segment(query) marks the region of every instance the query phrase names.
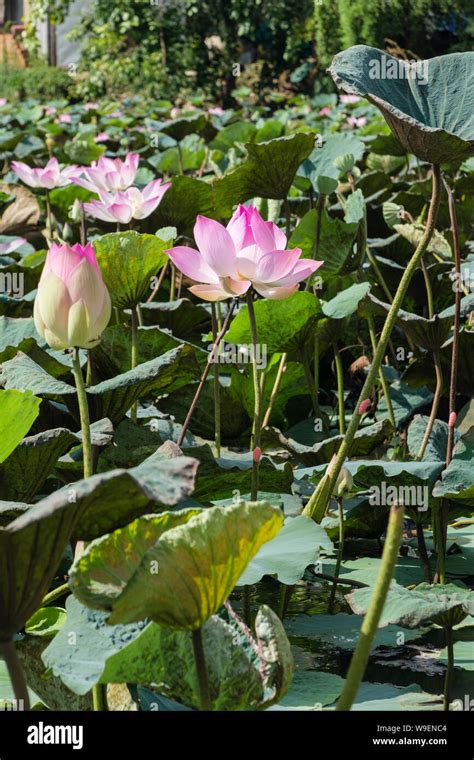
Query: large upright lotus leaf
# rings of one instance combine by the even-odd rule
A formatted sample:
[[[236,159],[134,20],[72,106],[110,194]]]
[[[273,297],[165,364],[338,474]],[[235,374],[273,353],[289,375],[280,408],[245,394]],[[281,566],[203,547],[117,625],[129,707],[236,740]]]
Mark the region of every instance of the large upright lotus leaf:
[[[464,503],[467,506],[474,506],[474,426],[458,441],[453,450],[453,457],[449,465],[441,474],[441,479],[436,484],[433,490],[433,496],[447,498]]]
[[[430,352],[439,351],[450,335],[453,323],[453,308],[449,307],[430,319],[425,318],[413,313],[400,309],[397,315],[397,323],[411,340],[422,348]],[[381,316],[385,318],[390,309],[390,304],[386,304],[370,294],[361,304],[359,310],[362,315],[369,313],[375,316]],[[460,315],[463,319],[474,307],[474,293],[461,299]]]
[[[121,323],[120,325],[110,325],[102,335],[101,342],[94,350],[94,364],[100,377],[112,377],[117,374],[127,372],[130,368],[130,327]],[[179,346],[181,342],[166,331],[154,326],[138,327],[138,339],[140,359],[143,363],[151,360]]]
[[[200,339],[205,326],[210,320],[209,312],[206,308],[203,303],[194,303],[185,297],[171,302],[162,302],[154,301],[147,303],[141,305],[141,310],[145,325],[156,325],[163,329],[167,329],[176,337],[189,339],[191,335],[198,334]]]
[[[36,331],[33,318],[16,318],[0,316],[0,363],[14,357],[18,350],[28,353],[31,348],[39,337]]]
[[[186,453],[198,459],[200,463],[196,483],[194,498],[203,503],[213,502],[219,499],[227,499],[231,493],[234,496],[250,493],[253,463],[251,452],[242,454],[229,451],[223,452],[221,457],[216,459],[210,447],[206,446],[194,446],[188,449]],[[276,466],[269,457],[263,456],[260,463],[259,480],[259,487],[261,492],[269,492],[285,494],[291,493],[293,478],[293,470],[289,462],[282,466]]]
[[[84,508],[74,531],[74,539],[91,540],[123,526],[147,512],[157,511],[175,505],[189,497],[193,491],[198,463],[195,459],[186,456],[167,458],[159,450],[138,466],[130,469],[115,469],[80,480],[44,498],[39,504],[52,505],[66,504],[73,498],[77,504],[82,504]]]
[[[214,185],[217,211],[220,216],[227,216],[231,214],[234,206],[255,197],[284,200],[287,196],[296,174],[298,168],[302,161],[310,155],[314,145],[314,134],[296,133],[291,135],[274,139],[264,143],[249,143],[245,146],[248,152],[246,160],[239,166],[221,179],[216,180]]]
[[[325,315],[333,319],[342,319],[355,313],[361,300],[367,296],[371,287],[370,283],[358,283],[342,291],[329,301],[323,304],[322,310]]]
[[[41,399],[35,397],[30,391],[26,390],[22,392],[18,390],[11,389],[7,390],[0,390],[0,463],[6,460],[28,431],[38,415]]]
[[[111,611],[109,623],[128,623],[148,617],[163,625],[173,628],[191,630],[201,627],[210,616],[215,614],[233,589],[245,568],[262,544],[274,537],[283,524],[282,511],[263,502],[251,503],[241,502],[230,507],[213,507],[197,514],[190,510],[140,518],[126,528],[90,544],[83,555],[71,570],[71,584],[76,597],[90,606]]]
[[[379,626],[383,627],[389,624],[396,624],[409,628],[415,628],[422,623],[431,622],[445,626],[453,626],[462,621],[465,617],[474,613],[474,593],[464,586],[451,583],[444,585],[439,584],[433,585],[423,583],[410,590],[393,582],[386,599]],[[373,587],[368,587],[357,590],[346,596],[352,610],[359,615],[366,614],[373,591]]]
[[[422,459],[425,461],[436,461],[445,462],[448,436],[448,426],[446,422],[436,419],[434,422],[430,436]],[[415,415],[413,420],[408,429],[408,448],[412,456],[416,457],[425,433],[429,418],[422,415]],[[454,431],[455,443],[460,439],[460,433],[456,430]]]
[[[394,416],[398,428],[410,418],[417,409],[424,407],[432,401],[434,395],[424,386],[417,388],[413,388],[406,384],[399,381],[395,381],[390,386],[390,395]],[[382,398],[377,409],[377,415],[378,419],[383,417],[388,418],[388,411],[385,397]]]
[[[135,401],[142,396],[151,395],[157,396],[175,390],[198,376],[199,372],[195,362],[193,349],[188,345],[182,345],[154,359],[139,365],[135,368],[96,385],[87,387],[87,393],[94,406],[91,411],[93,419],[109,418],[114,425],[118,424]],[[0,382],[4,387],[26,390],[55,399],[63,397],[74,409],[76,392],[75,387],[53,377],[26,355],[19,354],[15,358],[3,363]],[[74,395],[74,400],[68,399]]]
[[[302,164],[297,174],[306,177],[312,182],[314,189],[319,192],[318,177],[324,177],[338,179],[341,173],[333,162],[342,155],[353,154],[355,161],[360,160],[364,154],[365,146],[364,142],[354,134],[350,133],[338,133],[325,136],[322,147],[316,147]]]
[[[164,241],[155,235],[141,234],[134,231],[126,231],[107,234],[95,240],[94,247],[99,265],[114,306],[120,309],[136,306],[152,288],[152,279],[166,262],[167,258],[164,251],[171,246],[169,241]]]
[[[333,546],[324,529],[310,518],[300,514],[300,516],[286,518],[283,528],[274,538],[263,545],[255,556],[250,562],[239,580],[237,585],[247,585],[256,583],[265,575],[275,575],[281,583],[294,584],[302,577],[307,566],[316,563],[320,547],[331,553]]]
[[[174,176],[171,185],[166,192],[156,211],[150,218],[153,222],[153,228],[171,225],[177,228],[179,234],[192,234],[193,229],[197,215],[215,217],[214,198],[212,187],[208,182],[194,177],[186,176]]]
[[[97,683],[114,683],[155,684],[161,693],[186,705],[198,707],[198,688],[190,632],[172,630],[147,621],[123,625],[111,625],[107,623],[108,613],[92,610],[82,605],[73,595],[65,602],[68,615],[67,623],[43,654],[43,661],[62,682],[77,694],[84,695]],[[203,627],[203,644],[207,665],[213,709],[239,710],[246,707],[254,709],[263,698],[262,677],[254,663],[249,660],[243,647],[235,645],[235,632],[233,627],[217,616],[212,616]],[[75,643],[71,644],[72,631]]]
[[[324,265],[316,273],[324,280],[334,275],[349,272],[359,265],[355,263],[354,244],[359,224],[347,222],[337,218],[332,218],[324,211],[321,218],[320,238],[318,258],[324,261]],[[316,245],[317,212],[314,208],[305,214],[294,230],[289,241],[289,248],[300,247],[305,258],[315,258]]]
[[[308,467],[328,462],[337,451],[343,438],[340,434],[317,442],[311,446],[300,443],[294,439],[285,436],[275,428],[270,428],[264,432],[264,441],[272,445],[278,445],[291,453],[295,460]],[[367,456],[393,434],[393,428],[389,420],[386,419],[357,431],[351,449],[351,456]]]
[[[0,640],[9,640],[15,632],[20,630],[39,606],[57,570],[73,531],[84,507],[81,501],[76,503],[70,500],[64,500],[60,502],[39,503],[5,527],[0,527]]]
[[[285,300],[268,300],[264,299],[256,301],[254,306],[259,342],[265,345],[268,353],[282,352],[290,341],[319,310],[318,302],[314,294],[300,290]],[[224,339],[226,343],[249,345],[252,341],[247,305],[241,307],[238,313],[233,319]]]
[[[159,131],[171,137],[175,140],[179,142],[182,140],[188,135],[195,133],[199,133],[206,127],[207,121],[206,115],[201,113],[187,117],[182,117],[164,122],[158,126]]]
[[[58,459],[62,455],[73,445],[79,442],[78,436],[64,428],[57,428],[52,430],[46,431],[24,438],[12,453],[0,466],[0,491],[3,498],[18,501],[30,502],[43,485],[47,477],[51,474]]]
[[[474,150],[474,81],[472,75],[474,64],[474,52],[455,53],[417,62],[410,68],[411,63],[393,57],[378,49],[362,45],[356,45],[336,55],[329,70],[337,86],[348,93],[365,97],[379,108],[396,136],[407,150],[422,160],[435,164],[465,160]],[[395,72],[395,76],[388,76],[390,70]],[[416,76],[411,75],[415,70]]]

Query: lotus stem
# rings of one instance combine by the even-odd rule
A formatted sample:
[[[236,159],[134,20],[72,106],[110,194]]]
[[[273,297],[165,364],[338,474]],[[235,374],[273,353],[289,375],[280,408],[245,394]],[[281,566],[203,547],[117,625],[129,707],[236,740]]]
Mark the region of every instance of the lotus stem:
[[[47,606],[61,597],[67,593],[69,595],[70,591],[69,583],[64,583],[46,594],[42,601],[41,606]]]
[[[281,583],[280,589],[279,618],[283,621],[287,611],[289,604],[291,600],[294,588],[294,584],[289,585]]]
[[[77,393],[82,435],[83,459],[83,475],[85,479],[89,477],[93,474],[92,461],[92,449],[90,431],[90,422],[88,402],[80,361],[79,352],[79,348],[74,348],[72,355],[72,369],[75,380]]]
[[[436,378],[436,386],[430,415],[419,450],[416,457],[416,460],[420,461],[423,457],[436,419],[443,390],[443,374],[441,364],[441,359],[439,351],[434,351],[433,356]]]
[[[420,266],[422,270],[427,295],[428,315],[429,319],[432,319],[434,316],[434,302],[432,289],[428,271],[423,256],[420,262]]]
[[[237,303],[237,299],[233,299],[231,303],[223,324],[210,353],[209,353],[207,361],[194,397],[185,420],[177,442],[177,446],[182,446],[185,436],[199,399],[205,382],[209,374],[210,368],[214,361],[220,344],[227,330],[233,312]]]
[[[333,347],[335,363],[337,386],[338,408],[339,426],[340,434],[344,435],[345,431],[344,390],[343,368],[338,346],[336,341],[334,342]]]
[[[215,444],[217,456],[220,457],[221,451],[221,403],[219,369],[219,362],[218,358],[219,352],[217,352],[215,357],[213,378],[214,394],[214,412],[215,434]],[[218,329],[216,305],[213,301],[211,305],[212,331],[214,345],[217,339]]]
[[[175,300],[176,282],[176,269],[172,263],[170,263],[170,283],[169,302],[173,302]]]
[[[379,372],[379,378],[383,391],[387,406],[388,417],[394,429],[396,429],[396,422],[390,392],[390,388],[384,373],[383,370],[383,366],[381,366]],[[368,324],[373,353],[375,354],[377,347],[375,327],[373,316],[370,313],[367,317]]]
[[[106,691],[106,684],[97,684],[92,688],[92,693],[93,711],[107,711],[108,709]]]
[[[335,463],[331,472],[329,489],[322,491],[316,489],[305,508],[304,513],[313,518],[316,522],[320,522],[325,512],[329,497],[333,490],[344,462],[349,455],[355,435],[358,429],[361,416],[359,409],[361,404],[365,399],[369,398],[382,362],[391,333],[396,321],[397,315],[414,274],[433,234],[440,200],[440,169],[436,164],[433,168],[433,176],[432,195],[426,228],[421,240],[407,266],[401,279],[393,302],[388,313],[368,374],[344,439],[339,448]]]
[[[444,684],[444,703],[443,707],[444,711],[449,711],[449,707],[451,699],[451,693],[454,670],[454,654],[453,631],[451,626],[445,626],[445,637],[447,649],[448,660]]]
[[[138,329],[139,325],[138,314],[136,304],[131,309],[131,370],[135,369],[138,363]],[[131,418],[133,422],[137,422],[138,400],[136,400],[131,407]]]
[[[303,349],[301,358],[305,375],[306,382],[311,399],[314,413],[316,418],[321,418],[321,413],[318,400],[317,393],[308,357],[305,350]]]
[[[264,416],[262,423],[262,429],[264,429],[269,423],[274,403],[278,393],[281,382],[282,377],[285,370],[287,358],[287,354],[283,353],[281,356],[277,372],[271,393],[267,409]]]
[[[450,377],[449,402],[449,412],[450,420],[455,413],[459,350],[460,318],[461,290],[460,286],[461,280],[461,263],[458,228],[453,190],[443,175],[443,181],[448,197],[448,204],[453,242],[453,248],[455,267],[455,295],[452,351]],[[454,439],[454,425],[449,424],[448,429],[448,436],[446,456],[446,467],[450,464],[453,455]],[[448,521],[448,502],[444,500],[443,505],[441,525],[444,548],[446,544]]]
[[[377,262],[376,257],[372,253],[368,245],[366,247],[366,254],[370,264],[383,291],[390,304],[393,303],[394,298],[385,280]]]
[[[180,175],[184,175],[184,166],[182,150],[180,142],[178,140],[177,145],[178,165],[179,169],[179,173]]]
[[[421,563],[423,567],[426,582],[432,584],[432,577],[431,568],[427,551],[422,521],[418,517],[418,521],[416,523],[416,530],[418,547]]]
[[[336,711],[346,711],[351,709],[364,674],[377,630],[382,614],[396,564],[403,529],[404,509],[401,505],[391,507],[385,543],[382,555],[380,567],[372,594],[367,612],[363,620],[359,637],[350,665],[343,690],[336,707]]]
[[[169,261],[166,261],[161,271],[157,281],[151,293],[147,299],[146,303],[151,303],[158,292],[163,282],[165,275],[167,271]]]
[[[345,532],[344,534],[344,516],[343,501],[341,497],[337,497],[339,520],[339,544],[333,583],[328,604],[328,613],[333,615],[333,610],[341,565],[343,557]]]
[[[260,450],[261,432],[262,400],[262,396],[258,373],[258,367],[256,361],[258,339],[256,319],[253,301],[253,295],[250,290],[247,295],[248,314],[249,318],[251,337],[253,348],[252,365],[254,392],[254,416],[251,441],[250,447],[252,452]],[[260,456],[253,456],[251,495],[251,500],[255,501],[258,497],[259,476]]]
[[[30,711],[30,702],[27,684],[23,669],[19,660],[15,645],[12,640],[0,642],[0,650],[3,656],[7,669],[17,704],[17,709],[21,709],[21,705],[26,711]]]
[[[315,242],[313,254],[313,259],[318,260],[320,246],[322,214],[325,206],[325,201],[326,197],[323,193],[319,193],[316,205],[316,221]],[[313,280],[313,275],[310,275],[306,283],[305,290],[310,291]]]
[[[45,201],[46,205],[46,235],[49,245],[52,241],[52,214],[50,198],[49,191],[46,191]]]
[[[210,711],[212,708],[209,686],[206,662],[205,657],[202,639],[202,629],[200,628],[192,631],[192,640],[198,685],[199,709],[202,711]]]

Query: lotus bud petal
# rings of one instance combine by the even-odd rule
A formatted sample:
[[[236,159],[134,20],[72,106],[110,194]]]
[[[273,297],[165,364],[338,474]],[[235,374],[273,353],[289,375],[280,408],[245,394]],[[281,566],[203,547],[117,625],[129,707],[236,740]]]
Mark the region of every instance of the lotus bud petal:
[[[82,246],[78,244],[73,246],[53,244],[48,253],[39,284],[34,306],[34,320],[37,331],[52,349],[61,350],[73,347],[91,348],[99,342],[101,334],[109,322],[111,311],[111,302],[91,245]]]
[[[262,451],[260,447],[255,447],[253,451],[253,460],[256,464],[257,463],[260,461],[262,453]]]
[[[359,404],[359,408],[358,412],[360,416],[367,412],[370,407],[371,407],[371,403],[370,399],[366,399]]]
[[[457,416],[455,412],[451,412],[449,418],[448,424],[449,428],[454,428],[455,424],[456,424]]]

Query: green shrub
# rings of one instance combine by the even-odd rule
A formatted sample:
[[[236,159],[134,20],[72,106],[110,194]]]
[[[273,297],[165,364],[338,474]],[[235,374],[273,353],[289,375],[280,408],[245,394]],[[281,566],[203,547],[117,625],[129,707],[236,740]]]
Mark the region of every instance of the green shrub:
[[[2,96],[10,100],[37,99],[42,101],[60,98],[69,96],[70,88],[73,80],[64,70],[46,65],[47,64],[37,62],[26,68],[18,68],[0,64],[0,76]]]

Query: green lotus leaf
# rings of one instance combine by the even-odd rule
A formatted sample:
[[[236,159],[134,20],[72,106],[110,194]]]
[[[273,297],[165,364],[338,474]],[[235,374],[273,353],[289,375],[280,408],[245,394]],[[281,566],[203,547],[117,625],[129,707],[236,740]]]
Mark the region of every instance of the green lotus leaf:
[[[243,574],[238,581],[238,585],[249,585],[257,583],[265,575],[275,575],[281,583],[294,584],[302,577],[307,566],[315,564],[318,558],[320,546],[331,554],[333,546],[324,529],[310,518],[303,515],[286,518],[283,528],[272,540],[265,543],[247,566]]]
[[[281,353],[289,342],[319,310],[317,300],[314,294],[300,290],[285,300],[258,300],[255,304],[255,314],[260,342],[266,345],[268,353]],[[238,313],[233,319],[229,329],[224,337],[226,343],[247,345],[251,343],[251,337],[247,306],[242,306]]]
[[[148,395],[156,396],[176,390],[198,376],[199,372],[192,347],[183,344],[133,369],[87,388],[92,419],[99,420],[107,416],[115,426],[123,419],[127,411],[138,398]],[[3,363],[0,380],[4,387],[26,390],[55,399],[63,397],[73,412],[77,411],[75,386],[53,377],[29,357],[20,353],[15,358]]]
[[[159,127],[159,131],[171,137],[175,140],[179,142],[182,140],[188,135],[195,133],[200,133],[206,127],[207,119],[204,114],[197,114],[189,117],[182,117],[164,122]]]
[[[235,169],[221,179],[217,179],[214,185],[216,197],[216,205],[219,216],[230,215],[235,205],[256,197],[282,200],[286,198],[293,182],[298,168],[302,161],[309,156],[314,145],[314,134],[306,134],[302,132],[260,143],[249,143],[245,146],[248,152],[247,159]]]
[[[107,233],[94,241],[94,248],[104,281],[108,289],[114,306],[121,309],[135,307],[146,294],[151,292],[153,278],[168,260],[164,252],[171,245],[170,241],[163,241],[155,235],[140,234],[134,231]]]
[[[337,86],[346,92],[365,97],[379,108],[391,129],[405,148],[422,160],[434,164],[461,161],[469,157],[474,151],[474,82],[472,76],[474,64],[474,52],[454,53],[414,63],[395,58],[378,49],[362,45],[356,45],[336,55],[329,70]]]
[[[30,391],[21,392],[18,390],[11,389],[7,390],[0,390],[0,463],[5,461],[14,450],[28,431],[38,415],[41,400],[33,395]]]
[[[456,443],[453,452],[453,457],[449,465],[441,474],[441,479],[436,484],[433,490],[433,495],[437,497],[449,498],[466,504],[467,505],[474,506],[474,426]]]
[[[333,275],[347,273],[358,267],[358,261],[355,265],[353,247],[358,228],[358,223],[350,223],[337,218],[332,218],[324,211],[321,218],[320,240],[318,258],[324,261],[324,265],[317,271],[317,275],[321,277],[324,281]],[[289,248],[300,247],[305,258],[315,258],[316,245],[317,211],[314,209],[307,212],[295,228],[289,241]]]
[[[447,627],[451,627],[461,622],[465,617],[474,613],[474,593],[464,586],[451,583],[444,585],[439,584],[433,585],[423,583],[410,590],[393,582],[388,593],[379,626],[383,627],[389,624],[395,624],[414,629],[422,623],[431,622]],[[357,590],[346,596],[351,608],[355,614],[361,615],[366,614],[373,591],[372,587]]]
[[[445,462],[448,437],[448,426],[446,422],[436,419],[434,422],[428,442],[422,459],[425,461],[436,461]],[[422,415],[415,415],[413,420],[408,429],[408,448],[411,454],[416,457],[425,433],[429,418]],[[454,432],[454,439],[455,443],[459,440],[460,434],[456,429]]]
[[[284,519],[280,510],[265,503],[251,503],[241,502],[230,507],[214,507],[200,512],[191,509],[140,518],[123,529],[91,543],[71,570],[71,588],[82,602],[92,607],[111,611],[109,623],[129,623],[146,617],[170,628],[192,630],[199,628],[219,609],[234,587],[245,568],[262,544],[274,537],[282,525]]]
[[[5,527],[0,527],[0,640],[8,640],[24,626],[26,622],[40,606],[60,563],[73,531],[83,509],[83,504],[64,500],[57,502],[53,499],[49,503],[37,504]]]
[[[342,319],[351,315],[356,312],[360,301],[368,295],[371,287],[370,283],[355,284],[339,293],[329,301],[323,304],[322,310],[325,315],[333,319]]]

